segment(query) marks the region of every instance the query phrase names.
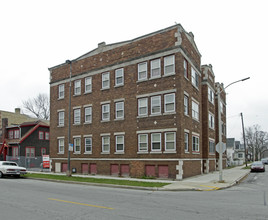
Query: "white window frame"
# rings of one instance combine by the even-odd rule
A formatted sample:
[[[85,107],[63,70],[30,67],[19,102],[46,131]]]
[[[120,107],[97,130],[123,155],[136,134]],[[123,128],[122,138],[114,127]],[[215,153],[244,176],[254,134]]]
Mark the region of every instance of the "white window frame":
[[[165,151],[175,151],[176,147],[176,132],[165,132]],[[168,140],[167,136],[170,134],[171,134],[175,135],[173,136],[173,140]],[[167,145],[171,143],[173,143],[173,147],[172,149],[168,149]]]
[[[189,114],[189,96],[185,94],[184,95],[184,114],[188,116]]]
[[[92,153],[92,137],[85,137],[84,139],[85,149],[85,153]],[[88,139],[90,143],[87,143],[87,141]]]
[[[209,139],[209,154],[215,154],[215,141],[211,139]]]
[[[109,89],[110,87],[110,72],[104,72],[106,73],[102,73],[102,89]]]
[[[74,124],[76,125],[81,124],[81,109],[80,108],[76,108],[73,110],[74,116]]]
[[[199,136],[197,135],[192,135],[192,151],[195,152],[199,152],[199,144],[200,146]]]
[[[58,114],[58,125],[59,127],[63,127],[64,125],[65,112],[63,111],[59,111]]]
[[[116,69],[115,72],[115,86],[120,86],[124,85],[124,68],[119,68],[121,69]],[[121,82],[117,82],[121,79],[123,80]]]
[[[151,151],[161,151],[161,146],[162,148],[161,143],[161,133],[152,133],[151,136]],[[154,144],[159,144],[159,146],[160,144],[159,149],[154,149]],[[160,140],[154,140],[154,137],[156,137],[156,134],[158,136]]]
[[[199,75],[198,74],[192,66],[191,69],[191,80],[192,78],[191,82],[192,80],[192,85],[197,88],[199,88]]]
[[[92,106],[86,106],[88,107],[84,107],[85,122],[86,123],[92,123]]]
[[[102,136],[102,153],[109,153],[110,151],[110,136]],[[108,141],[108,143],[105,143],[105,139],[109,140]],[[105,151],[105,145],[107,145],[107,149]]]
[[[118,102],[116,102],[115,105],[115,119],[124,119],[124,102],[122,101]],[[119,116],[119,112],[120,114],[122,111],[122,116]]]
[[[81,80],[75,80],[74,83],[74,95],[81,95]]]
[[[138,116],[148,116],[148,98],[141,98],[139,99],[138,100]],[[141,111],[141,109],[145,109],[145,113],[142,114]],[[142,101],[145,101],[143,104]]]
[[[59,154],[63,154],[64,152],[64,138],[59,138],[58,141],[58,152]]]
[[[65,84],[60,84],[58,87],[58,99],[64,99],[65,91]]]
[[[164,57],[164,75],[171,75],[175,74],[175,55],[170,55],[172,56],[168,56]],[[168,72],[167,73],[167,68],[169,68],[172,67],[172,71]]]
[[[138,151],[141,152],[148,152],[148,134],[139,134],[138,137]],[[142,142],[141,139],[142,139],[141,136],[144,136],[146,140],[144,141],[146,142]],[[142,148],[141,145],[145,145],[146,143],[146,150],[143,146]]]
[[[74,144],[74,153],[79,154],[81,153],[81,137],[75,137],[73,138]]]
[[[185,58],[183,62],[184,72],[184,77],[188,79],[189,78],[188,73],[189,75],[188,70],[188,62]]]
[[[169,94],[165,94],[164,97],[164,112],[167,113],[171,112],[175,112],[175,93],[171,93]],[[167,110],[167,106],[171,104],[173,104],[173,109],[171,110]],[[168,101],[168,99],[167,101],[168,97],[173,97],[172,100],[173,101]]]
[[[92,77],[86,77],[85,80],[85,93],[91,93],[92,91]]]
[[[208,97],[209,103],[210,101],[213,105],[214,103],[215,96],[213,91],[209,86],[208,88]]]
[[[143,80],[147,80],[148,76],[148,73],[147,62],[142,62],[144,63],[139,63],[138,66],[138,81]]]
[[[199,103],[195,102],[197,101],[192,100],[192,118],[198,121],[199,121]]]
[[[209,128],[211,129],[215,129],[215,118],[213,114],[209,112],[208,116],[209,118]]]
[[[116,135],[115,137],[116,141],[115,145],[116,145],[115,147],[116,149],[115,148],[116,152],[124,152],[124,147],[125,149],[124,142],[124,135]],[[119,145],[122,145],[123,149],[118,149]],[[122,142],[120,143],[118,139],[121,138],[122,138]]]
[[[151,99],[151,115],[157,115],[161,114],[161,97],[160,95],[158,96],[152,96]],[[157,111],[153,110],[156,108],[158,109],[159,107],[159,110]]]
[[[151,70],[150,73],[150,78],[157,78],[161,77],[161,59],[159,58],[160,59],[151,60],[150,63]]]
[[[102,121],[110,121],[110,105],[108,102],[107,104],[103,104],[102,107]],[[106,114],[107,116],[108,117],[105,116]]]
[[[185,152],[189,152],[189,132],[184,132],[184,150]]]

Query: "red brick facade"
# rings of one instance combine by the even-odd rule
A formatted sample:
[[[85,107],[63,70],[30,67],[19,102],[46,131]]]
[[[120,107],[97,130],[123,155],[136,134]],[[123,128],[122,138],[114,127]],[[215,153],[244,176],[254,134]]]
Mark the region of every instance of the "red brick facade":
[[[176,25],[129,41],[108,45],[101,43],[98,48],[74,60],[70,64],[66,63],[50,68],[51,79],[50,84],[51,110],[50,139],[50,155],[53,161],[53,170],[57,172],[64,172],[68,154],[68,123],[70,67],[71,69],[71,141],[74,145],[74,152],[71,152],[71,168],[75,168],[78,173],[91,173],[91,168],[96,168],[97,174],[108,175],[128,175],[134,177],[145,176],[149,173],[157,177],[164,178],[180,179],[215,170],[217,153],[209,151],[209,140],[217,141],[216,134],[216,100],[213,104],[208,101],[208,85],[215,95],[215,88],[214,75],[210,66],[201,66],[200,58],[201,56],[195,44],[192,33],[187,33],[180,25]],[[215,117],[215,128],[211,130],[208,126],[208,111]],[[188,133],[188,147],[185,147],[185,138]],[[226,123],[225,114],[221,119]],[[185,108],[186,100],[189,101]]]

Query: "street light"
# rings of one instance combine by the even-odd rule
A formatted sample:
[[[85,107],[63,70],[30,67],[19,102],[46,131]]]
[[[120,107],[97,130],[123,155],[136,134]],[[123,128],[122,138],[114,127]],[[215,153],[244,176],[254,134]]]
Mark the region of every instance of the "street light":
[[[231,83],[221,90],[220,91],[220,86],[218,86],[216,96],[217,94],[218,102],[218,122],[219,140],[219,172],[219,182],[222,182],[223,180],[222,173],[223,175],[222,166],[222,156],[223,152],[222,145],[222,134],[221,117],[221,113],[220,102],[221,104],[220,96],[221,92],[227,88],[228,87],[236,83],[244,81],[250,79],[250,77],[248,77],[237,81],[235,81]]]
[[[66,174],[67,176],[71,176],[70,159],[70,155],[71,139],[71,85],[72,69],[72,61],[68,60],[66,60],[66,64],[69,64],[70,65],[70,69],[69,84],[69,100],[68,117],[68,166]]]

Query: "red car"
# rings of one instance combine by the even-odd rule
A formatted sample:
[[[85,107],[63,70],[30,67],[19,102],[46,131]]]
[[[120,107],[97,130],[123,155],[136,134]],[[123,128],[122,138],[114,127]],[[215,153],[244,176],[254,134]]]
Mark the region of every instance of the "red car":
[[[257,171],[256,172],[258,171],[263,172],[265,172],[265,165],[260,161],[255,161],[257,162],[253,162],[251,166],[251,172]]]

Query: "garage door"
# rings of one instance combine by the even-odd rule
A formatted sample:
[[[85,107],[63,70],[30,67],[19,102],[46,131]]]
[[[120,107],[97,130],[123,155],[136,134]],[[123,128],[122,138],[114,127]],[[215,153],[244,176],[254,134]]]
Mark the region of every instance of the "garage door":
[[[81,166],[82,174],[88,174],[89,172],[88,164],[86,163],[82,163]]]
[[[119,165],[117,164],[112,164],[110,165],[111,175],[114,176],[118,176],[119,174]]]
[[[97,174],[97,165],[95,163],[91,163],[90,166],[90,174]]]
[[[155,166],[153,165],[146,165],[145,168],[146,176],[151,177],[155,177],[156,176],[155,173]]]
[[[129,165],[127,164],[121,164],[120,166],[121,172],[121,176],[129,176]]]
[[[166,165],[161,165],[159,166],[158,167],[158,172],[159,178],[168,178],[168,166]]]
[[[67,172],[68,168],[68,164],[66,163],[62,163],[61,170],[61,172]]]

